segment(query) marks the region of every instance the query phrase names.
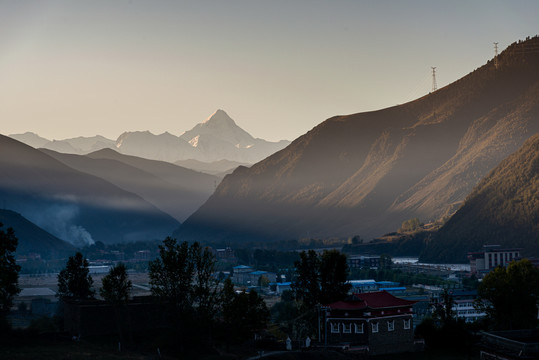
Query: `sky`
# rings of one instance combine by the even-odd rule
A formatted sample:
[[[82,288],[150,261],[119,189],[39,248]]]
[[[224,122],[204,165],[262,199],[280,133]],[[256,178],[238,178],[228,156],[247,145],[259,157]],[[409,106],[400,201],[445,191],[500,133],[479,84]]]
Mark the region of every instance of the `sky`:
[[[192,0],[86,0],[0,0],[0,133],[7,135],[31,131],[51,140],[100,134],[114,140],[125,131],[150,131],[156,134],[165,132],[180,135],[208,117],[218,109],[223,109],[244,129],[254,136],[274,141],[282,139],[293,140],[331,116],[375,110],[404,103],[427,94],[432,88],[432,66],[436,67],[436,80],[439,89],[481,66],[494,56],[494,41],[501,51],[514,42],[539,33],[539,1],[458,0],[452,1],[421,0],[397,1],[325,0]]]

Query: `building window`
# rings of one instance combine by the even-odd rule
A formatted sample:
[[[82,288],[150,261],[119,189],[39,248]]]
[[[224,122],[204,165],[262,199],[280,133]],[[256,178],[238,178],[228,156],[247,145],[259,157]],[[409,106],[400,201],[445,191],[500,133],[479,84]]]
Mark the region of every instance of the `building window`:
[[[332,323],[334,322],[330,323],[331,325],[331,333],[337,333],[341,332],[339,330],[339,324],[337,323]]]
[[[388,330],[389,331],[394,331],[395,323],[394,325],[394,320],[390,321],[387,322]]]
[[[410,329],[411,321],[410,319],[406,319],[408,320],[403,320],[404,325],[404,329]]]
[[[372,333],[377,333],[378,331],[378,323],[371,323],[372,331]]]
[[[343,333],[351,333],[351,323],[343,323]]]
[[[354,324],[355,329],[355,333],[362,333],[360,334],[364,333],[364,325],[363,323],[359,324],[355,323],[357,324]]]

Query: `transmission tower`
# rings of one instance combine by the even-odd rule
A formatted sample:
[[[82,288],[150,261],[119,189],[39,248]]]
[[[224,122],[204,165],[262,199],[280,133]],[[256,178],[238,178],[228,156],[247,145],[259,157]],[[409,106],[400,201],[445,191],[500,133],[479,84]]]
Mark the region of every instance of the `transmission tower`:
[[[498,69],[498,42],[494,42],[493,44],[494,44],[495,55],[494,60],[494,64],[496,69]]]
[[[436,91],[437,90],[436,75],[436,70],[435,72],[436,67],[431,67],[432,71],[432,92]]]

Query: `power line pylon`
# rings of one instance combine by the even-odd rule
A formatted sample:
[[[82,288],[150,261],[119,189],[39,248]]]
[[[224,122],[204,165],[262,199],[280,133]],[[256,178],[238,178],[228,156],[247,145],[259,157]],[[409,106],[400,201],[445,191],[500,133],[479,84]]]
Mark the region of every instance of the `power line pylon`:
[[[499,64],[498,63],[498,42],[496,42],[492,43],[494,44],[495,55],[494,60],[494,64],[496,69],[498,69]]]
[[[436,91],[437,90],[436,75],[436,67],[431,67],[432,71],[432,92]]]

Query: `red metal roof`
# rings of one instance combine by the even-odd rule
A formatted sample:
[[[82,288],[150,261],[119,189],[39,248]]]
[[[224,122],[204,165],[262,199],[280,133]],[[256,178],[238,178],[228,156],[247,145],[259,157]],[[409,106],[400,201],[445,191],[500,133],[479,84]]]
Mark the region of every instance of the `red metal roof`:
[[[396,297],[386,291],[379,291],[381,292],[376,292],[356,294],[353,295],[353,299],[345,301],[340,301],[327,305],[331,309],[354,310],[369,308],[376,309],[409,306],[413,305],[416,301],[407,300]]]

